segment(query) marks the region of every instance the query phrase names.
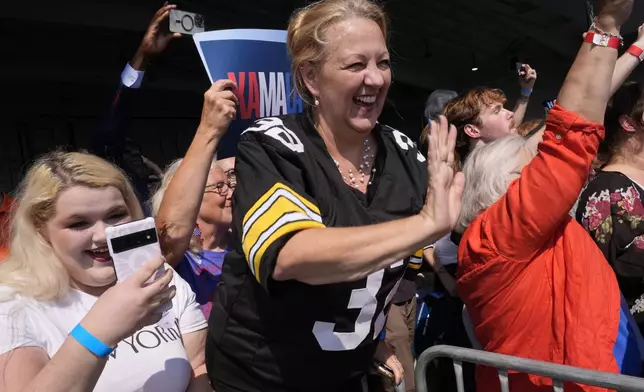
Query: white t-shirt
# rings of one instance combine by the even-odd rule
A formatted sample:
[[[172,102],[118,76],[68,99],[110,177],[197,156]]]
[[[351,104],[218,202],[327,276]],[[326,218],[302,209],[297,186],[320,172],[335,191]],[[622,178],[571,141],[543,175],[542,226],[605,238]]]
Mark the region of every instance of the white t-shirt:
[[[176,295],[173,301],[174,326],[167,328],[156,325],[146,327],[120,342],[111,354],[94,390],[96,392],[132,392],[136,391],[173,392],[185,392],[191,378],[191,366],[180,336],[207,328],[207,323],[188,284],[175,273],[172,284],[176,286]],[[0,355],[19,347],[39,347],[46,351],[50,358],[58,351],[69,333],[81,321],[98,298],[73,289],[65,299],[50,301],[40,301],[16,295],[9,301],[0,303]],[[0,286],[1,294],[8,293],[9,288]]]

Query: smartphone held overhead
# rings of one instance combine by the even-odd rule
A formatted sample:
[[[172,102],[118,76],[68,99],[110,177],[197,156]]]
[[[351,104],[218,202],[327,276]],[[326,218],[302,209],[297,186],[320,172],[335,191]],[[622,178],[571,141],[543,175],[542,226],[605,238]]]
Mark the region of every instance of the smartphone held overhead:
[[[204,15],[180,10],[172,9],[169,14],[169,30],[174,33],[179,33],[183,34],[194,35],[205,31],[205,24]]]

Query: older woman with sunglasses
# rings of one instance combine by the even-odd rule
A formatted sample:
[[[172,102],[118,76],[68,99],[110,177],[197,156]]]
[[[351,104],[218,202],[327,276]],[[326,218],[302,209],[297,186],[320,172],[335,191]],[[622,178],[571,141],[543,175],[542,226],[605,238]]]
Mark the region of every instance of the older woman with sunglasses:
[[[159,189],[153,197],[153,206],[161,243],[167,263],[173,266],[182,277],[190,284],[205,316],[209,316],[214,292],[220,280],[222,265],[229,246],[229,232],[232,220],[232,195],[236,182],[234,167],[234,158],[217,161],[212,160],[220,138],[227,130],[230,120],[234,117],[236,101],[233,91],[235,87],[234,82],[221,80],[215,83],[206,94],[201,122],[184,159],[178,160],[169,166]]]

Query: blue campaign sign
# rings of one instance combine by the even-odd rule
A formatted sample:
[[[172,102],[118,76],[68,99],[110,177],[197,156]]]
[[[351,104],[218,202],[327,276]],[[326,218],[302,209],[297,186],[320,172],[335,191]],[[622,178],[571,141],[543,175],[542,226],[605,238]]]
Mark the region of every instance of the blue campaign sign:
[[[240,104],[237,117],[231,124],[226,136],[222,139],[218,155],[219,159],[234,156],[239,135],[256,119],[269,116],[297,113],[303,111],[303,101],[295,91],[293,79],[290,72],[290,61],[286,47],[286,31],[280,30],[236,29],[204,32],[194,35],[194,40],[211,83],[217,80],[226,78],[235,81],[238,86],[238,97]]]

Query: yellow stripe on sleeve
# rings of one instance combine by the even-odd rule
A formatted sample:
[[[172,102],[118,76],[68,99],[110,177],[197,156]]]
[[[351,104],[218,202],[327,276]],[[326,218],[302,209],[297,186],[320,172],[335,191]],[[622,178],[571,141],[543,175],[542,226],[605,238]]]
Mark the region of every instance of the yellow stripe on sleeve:
[[[423,263],[414,263],[413,260],[410,260],[410,263],[408,264],[408,268],[415,270],[419,270],[421,268],[422,264]]]
[[[423,249],[421,249],[416,252],[415,252],[413,256],[410,257],[408,267],[414,270],[418,270],[421,268],[423,259]]]
[[[255,203],[247,212],[244,217],[243,222],[244,226],[253,216],[271,197],[275,195],[277,191],[282,190],[288,192],[299,199],[303,204],[318,215],[321,214],[317,206],[306,199],[300,196],[293,190],[289,187],[283,184],[278,182],[255,202]]]
[[[251,271],[259,282],[260,280],[260,266],[262,258],[265,252],[276,240],[289,233],[310,228],[325,227],[320,216],[318,207],[301,196],[284,184],[276,183],[271,189],[261,196],[246,214],[243,220],[242,241],[242,247]]]
[[[326,226],[321,223],[309,220],[307,221],[297,221],[288,223],[281,226],[269,236],[267,240],[263,242],[261,246],[254,255],[253,260],[255,275],[258,282],[260,282],[260,263],[265,252],[275,240],[276,240],[287,234],[307,229],[316,228],[323,228]]]

